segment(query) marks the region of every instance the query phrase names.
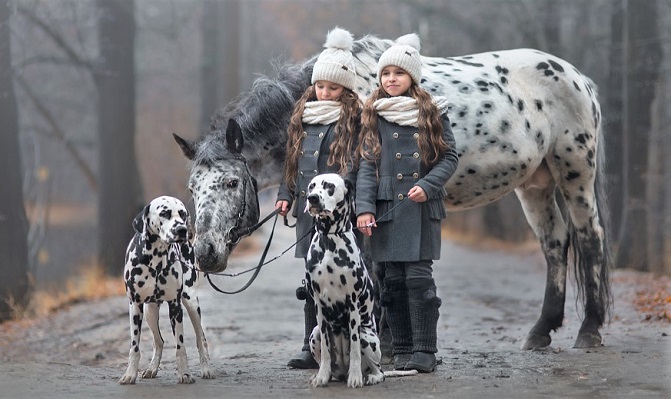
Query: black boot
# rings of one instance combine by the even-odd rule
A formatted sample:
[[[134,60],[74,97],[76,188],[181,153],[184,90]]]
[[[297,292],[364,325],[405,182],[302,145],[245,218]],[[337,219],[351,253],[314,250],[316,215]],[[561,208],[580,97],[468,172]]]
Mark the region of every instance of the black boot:
[[[316,312],[315,304],[312,298],[308,295],[301,295],[305,293],[299,292],[304,287],[300,287],[297,291],[297,297],[301,299],[305,298],[304,313],[304,323],[305,327],[304,338],[304,344],[300,353],[297,354],[290,359],[287,365],[288,367],[302,369],[317,369],[320,367],[314,359],[310,350],[309,342],[310,336],[313,330],[317,325]]]
[[[398,370],[404,369],[412,351],[413,346],[410,316],[408,305],[408,291],[405,284],[405,279],[384,279],[384,289],[381,298],[381,303],[385,308],[384,312],[386,321],[392,336],[392,353],[394,357],[394,368]]]
[[[412,351],[414,353],[406,365],[407,370],[416,370],[427,373],[434,371],[437,363],[435,354],[437,351],[437,322],[439,317],[439,313],[438,309],[441,304],[441,300],[436,294],[436,287],[433,279],[411,279],[407,281],[409,301],[410,315],[412,326],[412,340],[413,344]]]

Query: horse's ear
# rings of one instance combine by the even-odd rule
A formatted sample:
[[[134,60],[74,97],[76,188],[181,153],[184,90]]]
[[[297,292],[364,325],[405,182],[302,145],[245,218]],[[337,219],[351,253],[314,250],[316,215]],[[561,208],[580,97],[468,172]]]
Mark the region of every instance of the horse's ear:
[[[183,153],[189,160],[193,160],[195,157],[197,147],[195,142],[185,139],[181,137],[175,133],[173,133],[173,137],[181,149]]]
[[[226,132],[226,139],[228,148],[231,152],[236,153],[241,153],[243,145],[243,138],[241,129],[239,125],[232,117],[229,121]]]

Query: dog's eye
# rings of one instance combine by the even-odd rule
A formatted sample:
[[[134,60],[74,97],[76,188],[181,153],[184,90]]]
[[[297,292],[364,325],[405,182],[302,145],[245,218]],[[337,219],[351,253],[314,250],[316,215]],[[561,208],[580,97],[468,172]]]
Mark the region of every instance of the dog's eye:
[[[238,179],[231,179],[225,183],[227,188],[236,188],[238,185]]]
[[[170,218],[171,214],[171,211],[166,209],[166,210],[161,211],[159,214],[160,217],[163,218],[167,219]]]
[[[328,189],[335,189],[335,185],[332,183],[328,183],[327,186]]]
[[[180,217],[180,218],[185,219],[187,218],[187,213],[185,211],[181,210],[178,213]]]

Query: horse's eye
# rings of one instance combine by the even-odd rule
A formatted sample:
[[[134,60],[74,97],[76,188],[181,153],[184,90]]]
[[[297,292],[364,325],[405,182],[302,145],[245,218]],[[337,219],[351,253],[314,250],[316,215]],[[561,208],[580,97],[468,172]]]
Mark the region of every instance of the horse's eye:
[[[229,188],[236,188],[238,185],[238,180],[236,179],[232,179],[226,183],[226,186]]]

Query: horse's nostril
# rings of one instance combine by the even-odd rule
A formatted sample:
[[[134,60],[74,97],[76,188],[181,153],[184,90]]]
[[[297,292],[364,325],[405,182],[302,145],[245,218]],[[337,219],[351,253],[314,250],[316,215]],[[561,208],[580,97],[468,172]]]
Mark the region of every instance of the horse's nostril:
[[[312,194],[307,197],[309,203],[314,204],[318,203],[319,201],[319,197],[317,195],[313,194]]]

